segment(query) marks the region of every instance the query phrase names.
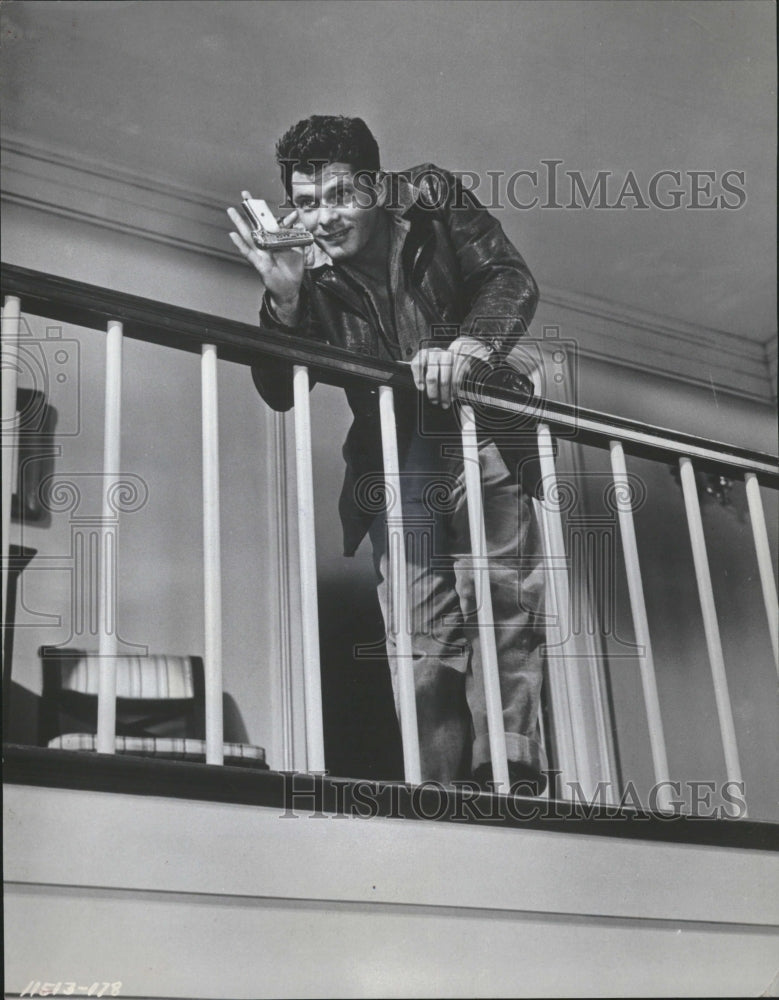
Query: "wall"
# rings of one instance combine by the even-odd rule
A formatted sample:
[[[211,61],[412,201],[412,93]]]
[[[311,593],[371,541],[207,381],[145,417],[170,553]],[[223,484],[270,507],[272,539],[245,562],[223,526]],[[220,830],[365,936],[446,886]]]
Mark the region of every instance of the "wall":
[[[507,232],[527,258],[541,287],[583,293],[741,336],[759,344],[776,335],[775,102],[775,6],[767,2],[655,3],[481,0],[478,4],[425,0],[409,5],[360,0],[242,2],[74,3],[4,2],[4,135],[51,151],[62,150],[135,175],[141,185],[164,179],[224,203],[246,187],[271,199],[280,195],[272,144],[292,123],[311,113],[360,115],[375,129],[387,170],[427,161],[480,175],[479,195],[490,199],[489,171],[504,175],[498,187]],[[570,184],[564,171],[578,171],[589,189],[598,171],[610,171],[606,204],[613,205],[630,170],[646,198],[651,177],[663,170],[714,172],[716,195],[725,171],[743,171],[746,201],[737,211],[643,208],[628,195],[620,208],[560,209],[541,206],[570,203]],[[92,213],[101,218],[105,210],[103,178],[93,173]],[[561,160],[557,203],[545,181],[549,160]],[[60,193],[45,183],[36,195],[56,207]],[[679,185],[690,207],[692,179],[687,175]],[[515,176],[518,170],[537,171],[539,184]],[[674,183],[661,178],[662,201]]]
[[[122,994],[137,997],[412,996],[686,996],[769,995],[776,966],[776,858],[772,853],[450,822],[312,816],[303,802],[297,818],[283,818],[273,808],[18,786],[6,788],[6,990],[20,992],[31,979],[122,982]]]
[[[154,652],[203,654],[202,542],[200,460],[200,378],[198,357],[127,339],[124,349],[122,471],[141,478],[148,486],[148,502],[140,511],[122,516],[118,558],[118,630],[128,653],[138,643]],[[274,553],[276,526],[272,504],[274,476],[270,460],[273,424],[244,367],[222,361],[219,366],[223,574],[224,686],[239,706],[249,739],[267,748],[270,761],[280,767],[279,718],[272,701],[273,670],[279,658]],[[4,254],[16,264],[46,270],[97,284],[251,322],[256,318],[257,288],[242,264],[202,260],[198,255],[30,210],[8,209],[4,231]],[[98,332],[65,328],[62,337],[79,342],[78,398],[72,378],[63,387],[51,380],[52,403],[60,409],[60,429],[73,431],[76,403],[81,409],[77,433],[58,439],[63,453],[54,461],[57,478],[75,478],[85,497],[78,511],[53,515],[50,527],[25,526],[22,542],[38,550],[38,556],[23,577],[21,599],[25,609],[15,646],[14,679],[36,692],[41,688],[37,646],[71,643],[70,518],[100,512],[94,477],[102,468],[104,336]],[[46,322],[30,319],[30,339],[46,337]],[[51,616],[61,616],[61,625],[52,624]],[[40,615],[49,616],[42,629]]]

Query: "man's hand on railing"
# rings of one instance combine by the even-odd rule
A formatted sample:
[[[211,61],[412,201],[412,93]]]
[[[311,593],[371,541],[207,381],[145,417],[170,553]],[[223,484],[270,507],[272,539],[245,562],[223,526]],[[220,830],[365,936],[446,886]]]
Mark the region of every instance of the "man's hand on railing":
[[[492,350],[476,338],[463,336],[456,339],[445,349],[437,347],[423,347],[411,361],[410,365],[415,384],[418,390],[425,393],[431,402],[446,409],[450,406],[457,387],[461,384],[466,374],[478,360],[489,362],[494,358]]]
[[[306,260],[305,248],[293,248],[281,251],[268,252],[261,250],[254,245],[249,227],[236,208],[227,208],[227,214],[238,232],[230,232],[230,238],[241,254],[257,270],[272,301],[274,311],[278,319],[287,326],[294,326],[298,316],[300,293]],[[294,226],[298,223],[296,210],[283,220],[283,226]],[[242,192],[242,197],[249,197],[248,192]]]
[[[541,395],[541,373],[537,368],[524,373],[509,361],[502,359],[480,340],[472,337],[462,336],[451,343],[446,349],[435,347],[422,348],[410,363],[412,373],[417,390],[426,394],[432,403],[448,409],[458,389],[465,387],[472,389],[507,389],[519,396],[521,402],[529,402],[533,397]]]

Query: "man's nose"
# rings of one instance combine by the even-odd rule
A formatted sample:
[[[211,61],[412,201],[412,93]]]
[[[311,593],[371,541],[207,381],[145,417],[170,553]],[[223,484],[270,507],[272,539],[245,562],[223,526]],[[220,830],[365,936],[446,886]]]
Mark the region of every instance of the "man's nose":
[[[318,218],[318,223],[320,227],[327,228],[332,225],[333,222],[337,220],[338,216],[335,206],[321,205],[319,209]]]

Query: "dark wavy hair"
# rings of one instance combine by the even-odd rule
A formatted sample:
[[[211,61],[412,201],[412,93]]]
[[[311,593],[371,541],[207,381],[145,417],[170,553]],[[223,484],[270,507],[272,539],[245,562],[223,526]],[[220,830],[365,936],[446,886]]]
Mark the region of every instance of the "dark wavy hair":
[[[291,177],[294,170],[307,174],[314,174],[325,163],[340,162],[349,164],[353,172],[364,171],[374,174],[380,169],[379,149],[375,137],[362,119],[342,116],[312,115],[291,127],[276,143],[276,159],[280,167],[282,178],[287,194],[291,196]]]

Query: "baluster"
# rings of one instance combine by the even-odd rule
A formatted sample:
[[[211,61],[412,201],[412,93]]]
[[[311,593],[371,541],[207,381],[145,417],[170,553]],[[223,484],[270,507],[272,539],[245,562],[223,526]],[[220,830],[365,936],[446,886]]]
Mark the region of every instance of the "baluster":
[[[475,416],[471,404],[463,404],[461,412],[461,427],[466,490],[479,635],[493,780],[499,790],[508,791],[510,785],[502,707],[496,642],[481,489],[481,477]]]
[[[271,459],[270,466],[274,486],[273,503],[273,514],[275,522],[275,562],[279,576],[277,625],[279,630],[278,654],[279,658],[278,677],[280,716],[281,765],[284,771],[294,770],[293,669],[291,651],[292,623],[290,613],[290,576],[288,530],[286,421],[284,412],[272,411]]]
[[[0,613],[3,623],[3,649],[5,649],[5,627],[11,627],[6,622],[9,573],[11,508],[17,458],[17,388],[19,364],[18,351],[20,315],[20,298],[8,295],[5,299],[2,317],[2,509],[2,607]],[[9,670],[11,665],[5,665],[4,670]]]
[[[406,782],[417,784],[421,782],[421,768],[417,718],[412,641],[409,626],[407,568],[393,390],[387,386],[380,386],[379,401],[386,495],[387,521],[388,584],[388,638],[394,639],[398,686],[398,695],[405,777]]]
[[[535,503],[535,510],[540,517],[544,546],[546,573],[547,637],[547,670],[560,776],[563,785],[581,779],[582,766],[577,756],[577,725],[580,733],[583,725],[577,706],[571,697],[578,682],[577,665],[572,643],[570,620],[570,588],[560,509],[561,505],[557,480],[552,436],[548,425],[540,423],[537,430],[540,471],[544,492],[543,501]]]
[[[745,477],[746,491],[763,595],[769,627],[769,632],[777,671],[779,674],[779,609],[777,605],[777,590],[772,567],[772,559],[769,545],[764,512],[761,498],[759,481],[754,473],[747,473]]]
[[[630,603],[637,646],[643,647],[643,654],[639,653],[639,665],[648,724],[655,779],[657,786],[669,781],[667,754],[643,587],[631,501],[631,494],[622,443],[612,439],[610,446],[616,505],[624,555]],[[661,811],[673,811],[670,789],[666,783],[658,788],[657,802]]]
[[[562,784],[576,779],[576,767],[572,718],[565,680],[565,662],[559,651],[562,647],[563,637],[560,630],[554,574],[558,571],[552,559],[547,510],[545,504],[534,499],[533,506],[542,533],[545,571],[546,659],[546,680],[552,712],[553,728],[556,755]]]
[[[310,387],[308,370],[306,366],[295,365],[293,378],[295,442],[297,486],[299,555],[301,587],[302,639],[306,730],[307,761],[308,771],[325,771],[321,684],[316,562],[315,523],[313,484],[311,425],[309,391]]]
[[[118,651],[118,638],[116,624],[116,580],[118,524],[113,504],[120,471],[123,331],[121,322],[111,320],[107,327],[103,457],[102,506],[100,532],[100,555],[97,568],[98,597],[97,604],[97,619],[99,666],[96,749],[100,753],[114,754],[116,733],[116,659]]]
[[[206,739],[206,763],[222,765],[224,757],[223,722],[221,570],[219,457],[219,425],[216,345],[203,343],[201,361],[203,514],[204,576],[204,648]]]
[[[740,783],[742,779],[732,708],[729,692],[709,566],[694,470],[691,460],[686,457],[680,457],[679,462],[681,478],[696,577],[703,618],[704,629],[721,732],[728,781]]]

